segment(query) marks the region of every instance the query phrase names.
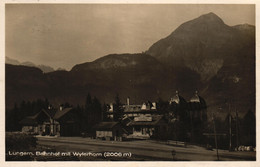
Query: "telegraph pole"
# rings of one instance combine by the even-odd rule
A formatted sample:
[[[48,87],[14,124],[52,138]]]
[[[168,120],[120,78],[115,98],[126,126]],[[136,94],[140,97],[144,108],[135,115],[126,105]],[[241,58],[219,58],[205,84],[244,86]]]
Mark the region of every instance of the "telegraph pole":
[[[217,139],[216,130],[215,123],[214,114],[212,111],[212,117],[214,129],[215,143],[216,148],[217,160],[219,160],[218,148]]]
[[[229,143],[229,151],[231,151],[232,145],[232,121],[231,117],[230,104],[229,105],[229,140],[230,138]]]
[[[239,144],[238,131],[238,114],[237,110],[235,110],[236,114],[236,143],[237,149]]]

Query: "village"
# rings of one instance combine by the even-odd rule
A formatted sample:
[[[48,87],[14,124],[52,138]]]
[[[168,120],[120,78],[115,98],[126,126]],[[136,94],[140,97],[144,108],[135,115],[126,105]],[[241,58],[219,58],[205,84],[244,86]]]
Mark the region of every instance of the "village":
[[[54,156],[54,160],[61,160],[73,157],[77,160],[180,160],[235,160],[239,159],[250,160],[255,160],[255,149],[254,140],[248,141],[243,141],[242,135],[243,131],[236,131],[238,127],[233,127],[238,119],[227,114],[227,119],[221,122],[216,118],[208,116],[208,107],[206,102],[196,90],[190,100],[186,101],[177,90],[174,95],[167,101],[160,100],[156,102],[147,101],[141,104],[132,104],[130,97],[126,98],[125,103],[122,103],[117,94],[114,103],[105,104],[101,110],[101,105],[96,97],[92,98],[89,93],[86,99],[86,104],[84,108],[78,106],[74,107],[67,103],[63,104],[58,107],[53,107],[47,100],[34,103],[23,103],[13,111],[24,111],[23,106],[29,110],[29,105],[33,106],[35,114],[26,116],[20,116],[20,121],[15,121],[20,132],[15,132],[14,136],[25,135],[34,136],[36,139],[35,152],[29,150],[31,157],[37,157],[37,160],[52,160],[53,156],[49,155],[67,155],[65,156]],[[13,151],[12,155],[7,155],[12,158],[16,152],[16,157],[21,153],[11,147],[8,154]],[[250,111],[245,116],[244,120],[248,120],[252,122],[252,115]],[[255,137],[247,130],[249,136]],[[37,106],[42,106],[38,104],[44,104],[42,108]],[[244,130],[242,124],[240,129]],[[97,154],[101,156],[91,156]],[[18,143],[23,141],[17,140]],[[229,134],[231,131],[232,137]]]
[[[203,131],[206,127],[207,119],[207,108],[205,100],[199,96],[197,90],[193,96],[187,103],[184,98],[179,95],[178,90],[176,93],[168,102],[172,109],[168,113],[164,112],[164,113],[158,111],[156,102],[147,101],[142,104],[131,104],[129,96],[126,100],[126,104],[119,106],[112,104],[107,105],[107,113],[100,115],[107,118],[101,118],[99,122],[95,124],[91,128],[91,132],[84,132],[80,131],[80,118],[79,118],[75,108],[60,106],[58,110],[50,106],[46,109],[43,109],[34,115],[26,117],[19,122],[22,126],[21,132],[28,133],[44,136],[84,136],[89,135],[94,138],[104,140],[110,140],[119,141],[131,139],[167,139],[167,133],[173,129],[169,125],[177,122],[181,122],[184,124],[179,135],[175,134],[175,139],[187,142],[190,141],[199,142],[203,137]],[[94,117],[89,119],[95,119]]]
[[[78,155],[84,155],[101,154],[104,159],[104,153],[120,155],[127,154],[136,155],[131,159],[128,155],[127,160],[149,160],[155,158],[159,160],[218,160],[221,155],[232,154],[220,159],[237,160],[235,159],[255,160],[255,149],[253,144],[246,147],[241,145],[244,142],[242,138],[238,140],[238,135],[234,135],[230,138],[228,131],[232,129],[232,134],[236,133],[235,129],[230,126],[230,128],[225,127],[221,132],[219,127],[216,132],[216,126],[220,126],[218,123],[225,124],[208,118],[206,102],[196,90],[191,99],[187,102],[177,90],[174,95],[167,101],[163,102],[153,102],[147,101],[141,104],[132,104],[129,96],[123,105],[117,95],[114,103],[104,105],[104,112],[98,112],[94,106],[99,106],[95,97],[93,99],[89,94],[86,100],[85,110],[68,104],[62,105],[56,108],[48,104],[47,108],[40,109],[36,114],[27,116],[22,119],[18,122],[21,128],[20,133],[35,136],[37,139],[37,145],[50,147],[60,151],[84,151],[78,154],[67,153],[69,156]],[[80,159],[91,160],[100,160],[100,157],[80,156]],[[37,155],[46,155],[46,150],[42,149],[43,153],[37,152],[33,154]],[[232,151],[248,151],[241,155],[242,152],[229,152]],[[105,160],[112,160],[114,156],[108,157]],[[91,109],[96,112],[85,112]],[[186,154],[191,154],[189,159],[187,158]],[[149,155],[154,152],[155,157]],[[196,157],[192,154],[199,154]],[[55,152],[53,154],[62,155]],[[202,151],[204,155],[201,156]]]

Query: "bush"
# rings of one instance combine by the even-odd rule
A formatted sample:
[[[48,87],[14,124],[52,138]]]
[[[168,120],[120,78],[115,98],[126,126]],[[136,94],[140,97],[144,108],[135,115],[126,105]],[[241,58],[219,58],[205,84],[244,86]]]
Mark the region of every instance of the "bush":
[[[20,156],[18,155],[9,155],[8,152],[34,152],[36,148],[37,143],[37,139],[32,135],[27,134],[23,133],[6,133],[6,143],[5,141],[6,147],[6,160],[9,161],[24,161],[33,160],[33,156],[31,155]]]
[[[6,150],[9,151],[26,151],[36,147],[37,143],[37,138],[32,135],[27,134],[23,133],[6,133]]]

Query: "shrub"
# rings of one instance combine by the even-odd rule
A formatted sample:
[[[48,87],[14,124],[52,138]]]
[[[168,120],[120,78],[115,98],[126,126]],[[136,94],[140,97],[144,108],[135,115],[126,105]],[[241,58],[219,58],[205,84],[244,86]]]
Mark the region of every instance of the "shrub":
[[[8,154],[9,151],[20,152],[30,152],[30,151],[34,152],[35,149],[37,144],[37,138],[32,135],[27,134],[23,133],[6,133],[6,143],[5,141],[6,147],[6,160],[9,161],[20,161],[33,160],[33,157],[29,155],[24,156],[20,156],[18,155],[12,156]]]
[[[29,150],[36,147],[37,143],[37,139],[33,135],[29,135],[24,133],[6,133],[6,150],[11,151],[11,150],[18,151],[24,151]]]

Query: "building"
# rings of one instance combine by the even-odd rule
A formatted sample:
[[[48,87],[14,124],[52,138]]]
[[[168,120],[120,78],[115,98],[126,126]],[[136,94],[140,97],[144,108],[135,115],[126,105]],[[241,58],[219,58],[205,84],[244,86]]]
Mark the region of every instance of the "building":
[[[131,136],[131,137],[136,138],[163,138],[167,131],[167,122],[162,115],[141,115],[133,118],[135,119],[128,125],[131,126],[133,130],[131,131],[133,132]]]
[[[207,106],[206,102],[202,97],[198,95],[198,91],[195,91],[195,93],[192,97],[188,103],[188,110],[190,114],[191,128],[191,141],[196,142],[202,142],[204,137],[203,136],[203,132],[204,132],[207,125]]]
[[[148,101],[141,104],[130,104],[130,98],[128,97],[126,101],[126,104],[122,106],[123,110],[123,117],[121,121],[123,129],[125,129],[130,137],[135,138],[148,138],[158,136],[160,136],[166,132],[167,122],[163,117],[163,116],[159,114],[156,107],[156,103]],[[109,118],[113,118],[113,105],[111,104],[109,108],[108,113]]]
[[[96,133],[96,138],[108,140],[122,141],[123,131],[123,129],[119,122],[101,122],[100,123],[94,126],[93,128],[95,129]]]
[[[198,95],[198,91],[195,91],[195,93],[188,102],[181,96],[180,96],[178,91],[176,91],[176,94],[169,101],[169,113],[168,118],[170,123],[169,124],[169,134],[176,140],[180,140],[194,142],[202,142],[203,136],[203,132],[205,129],[207,122],[207,106],[205,101],[202,97]]]
[[[34,134],[44,135],[59,136],[75,136],[79,135],[79,117],[73,108],[66,108],[60,107],[60,109],[58,110],[49,107],[48,109],[43,109],[39,112],[33,116],[29,116],[20,121],[20,123],[22,126],[22,132]]]
[[[22,126],[22,132],[33,134],[38,134],[43,131],[42,126],[44,121],[48,120],[49,119],[48,115],[47,115],[42,111],[41,111],[36,114],[32,116],[29,116],[25,118],[19,122]]]
[[[176,91],[176,94],[172,97],[171,98],[169,101],[170,110],[169,111],[169,115],[179,120],[184,121],[188,114],[187,111],[187,101],[181,96],[180,96],[178,91]]]
[[[126,104],[122,106],[123,110],[123,118],[130,117],[132,118],[137,116],[149,114],[158,114],[158,112],[156,108],[156,104],[154,101],[153,103],[149,101],[145,102],[144,103],[140,105],[141,104],[130,104],[130,98],[128,97],[126,101],[128,102]],[[114,114],[113,109],[113,104],[110,104],[108,107],[107,113],[108,117],[109,118],[113,119],[114,116],[112,115]]]

